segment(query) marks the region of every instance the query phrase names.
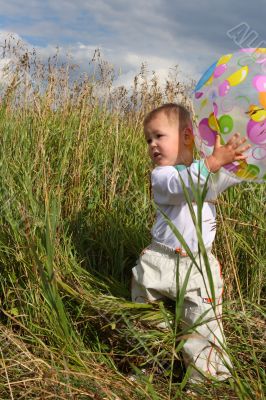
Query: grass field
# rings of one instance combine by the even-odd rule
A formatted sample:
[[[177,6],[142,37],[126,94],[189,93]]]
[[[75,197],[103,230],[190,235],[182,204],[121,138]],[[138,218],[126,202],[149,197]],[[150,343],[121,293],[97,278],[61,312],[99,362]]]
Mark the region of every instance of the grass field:
[[[148,399],[157,400],[195,398],[210,399],[264,399],[265,385],[265,185],[247,183],[231,188],[221,196],[218,205],[217,234],[214,250],[222,264],[225,282],[224,319],[228,348],[234,366],[232,384],[207,382],[199,387],[197,396],[183,392],[186,378],[181,358],[179,332],[171,329],[166,333],[154,328],[155,323],[174,313],[174,307],[166,308],[162,305],[138,305],[130,302],[130,282],[131,270],[140,252],[150,241],[150,230],[154,216],[149,187],[150,162],[147,158],[141,123],[144,113],[165,101],[187,101],[188,87],[178,81],[178,75],[172,73],[163,89],[155,77],[148,79],[144,65],[132,84],[131,91],[113,86],[113,69],[96,54],[89,67],[90,74],[79,76],[68,65],[60,64],[56,56],[44,64],[40,64],[34,55],[17,51],[19,62],[13,77],[3,89],[0,113],[0,181],[0,214],[1,222],[0,241],[1,285],[0,356],[1,362],[0,399]],[[136,380],[129,379],[133,372]]]

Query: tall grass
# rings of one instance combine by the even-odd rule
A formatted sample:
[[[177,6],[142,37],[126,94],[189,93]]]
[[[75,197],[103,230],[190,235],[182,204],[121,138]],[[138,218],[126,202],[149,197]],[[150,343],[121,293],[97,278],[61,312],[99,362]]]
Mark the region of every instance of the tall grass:
[[[114,86],[112,69],[96,52],[86,75],[78,76],[71,66],[59,62],[58,54],[43,64],[33,54],[6,46],[5,57],[16,52],[17,66],[8,86],[2,88],[0,115],[1,146],[0,151],[0,205],[1,321],[0,325],[1,359],[0,398],[23,398],[86,399],[174,399],[190,397],[183,392],[185,375],[179,351],[182,345],[178,328],[163,332],[153,326],[160,320],[171,321],[175,311],[173,304],[134,304],[130,302],[130,284],[131,270],[140,252],[150,241],[149,232],[154,216],[149,187],[149,174],[151,167],[146,152],[141,123],[144,113],[165,101],[188,101],[189,87],[181,83],[177,75],[172,74],[163,88],[155,76],[148,80],[147,68],[143,65],[130,90]],[[202,398],[263,398],[265,337],[263,298],[265,294],[265,185],[245,184],[228,190],[219,200],[215,251],[223,266],[226,287],[224,304],[227,342],[234,365],[234,381],[231,387],[223,383],[207,383],[201,387]],[[134,381],[128,378],[133,371],[138,378]],[[140,372],[145,366],[146,374]]]

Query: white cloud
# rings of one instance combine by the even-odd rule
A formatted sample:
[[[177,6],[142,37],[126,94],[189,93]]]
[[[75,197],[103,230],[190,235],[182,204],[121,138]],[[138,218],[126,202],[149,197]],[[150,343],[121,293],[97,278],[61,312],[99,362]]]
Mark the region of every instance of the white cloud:
[[[251,3],[232,2],[228,0],[222,2],[203,0],[199,3],[194,1],[172,0],[167,1],[159,0],[137,0],[133,2],[128,0],[64,0],[48,0],[44,2],[40,0],[14,0],[10,2],[0,0],[2,18],[6,18],[4,25],[5,29],[14,31],[34,44],[43,57],[53,54],[55,46],[59,45],[64,53],[71,53],[74,61],[81,65],[82,70],[86,70],[95,49],[99,47],[103,55],[118,71],[120,67],[122,72],[117,81],[129,85],[135,75],[139,70],[141,63],[146,62],[150,71],[155,70],[161,79],[165,79],[170,68],[178,64],[184,77],[198,79],[203,71],[219,56],[225,52],[236,49],[236,45],[226,34],[227,30],[242,21],[246,21],[252,29],[256,30],[262,41],[266,35],[263,13],[263,0],[255,0]]]
[[[103,47],[99,49],[103,60],[108,60],[111,65],[113,66],[116,73],[116,79],[115,86],[122,85],[129,87],[133,84],[134,77],[140,70],[142,63],[145,63],[150,77],[153,71],[155,71],[161,82],[164,82],[168,75],[170,67],[174,67],[175,63],[175,59],[161,57],[151,55],[145,59],[143,55],[127,51],[125,52]],[[80,71],[89,72],[89,64],[98,46],[96,45],[87,45],[83,43],[78,43],[61,46],[59,48],[59,54],[62,60],[68,58],[70,63],[74,63],[80,65]],[[56,53],[56,47],[50,43],[46,47],[34,46],[37,51],[38,56],[44,61]],[[33,47],[16,34],[12,35],[12,44],[21,43],[23,48],[27,48],[32,52]],[[2,41],[11,34],[7,32],[0,31],[0,41]],[[15,57],[13,57],[13,62],[15,62]]]

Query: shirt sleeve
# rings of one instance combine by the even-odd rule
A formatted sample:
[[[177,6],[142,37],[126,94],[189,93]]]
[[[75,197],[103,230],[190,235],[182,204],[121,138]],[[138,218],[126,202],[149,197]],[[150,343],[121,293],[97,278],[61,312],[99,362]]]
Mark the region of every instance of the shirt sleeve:
[[[238,179],[232,177],[221,170],[217,173],[210,173],[203,160],[196,160],[188,167],[183,165],[171,166],[165,166],[157,167],[152,171],[151,178],[151,182],[155,204],[176,205],[186,201],[185,195],[183,189],[184,184],[192,200],[193,198],[191,187],[191,179],[195,187],[199,186],[202,190],[208,178],[208,192],[205,200],[214,200],[217,198],[218,194],[225,190],[230,186],[234,185],[240,182]]]
[[[230,187],[241,183],[241,180],[231,175],[223,168],[222,168],[216,173],[211,173],[209,179],[208,184],[209,190],[207,195],[207,199],[211,198],[213,199],[217,198],[217,196],[228,188]]]
[[[191,183],[190,185],[191,179],[195,185],[198,185],[203,188],[209,175],[209,172],[205,165],[204,160],[194,162],[188,167],[183,165],[173,166],[165,166],[157,167],[152,171],[151,180],[152,188],[155,202],[158,204],[163,204],[174,205],[185,201],[185,197],[183,189],[182,180],[192,199]]]

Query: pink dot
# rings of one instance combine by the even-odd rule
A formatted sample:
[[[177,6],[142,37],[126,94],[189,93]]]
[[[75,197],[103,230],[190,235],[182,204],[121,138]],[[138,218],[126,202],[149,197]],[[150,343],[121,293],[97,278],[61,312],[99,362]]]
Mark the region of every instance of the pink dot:
[[[222,97],[226,95],[229,91],[230,89],[230,85],[228,81],[226,80],[222,82],[219,86],[219,95]]]
[[[235,172],[233,173],[237,172],[237,171],[239,167],[236,165],[232,163],[230,163],[225,165],[222,167],[231,172]]]
[[[195,98],[198,99],[202,97],[203,93],[204,92],[196,92],[195,94]]]
[[[266,75],[256,75],[253,79],[252,81],[253,85],[257,91],[262,92],[266,91]]]
[[[204,142],[207,146],[212,146],[215,144],[215,140],[217,133],[209,127],[208,120],[208,118],[205,118],[201,120],[199,124],[199,131],[200,135]]]
[[[265,120],[262,122],[258,122],[251,120],[250,120],[247,125],[247,135],[251,142],[256,144],[265,143],[266,141],[266,120]]]
[[[215,69],[213,74],[214,78],[217,78],[221,76],[226,70],[227,69],[227,65],[226,64],[222,64],[218,66]]]

